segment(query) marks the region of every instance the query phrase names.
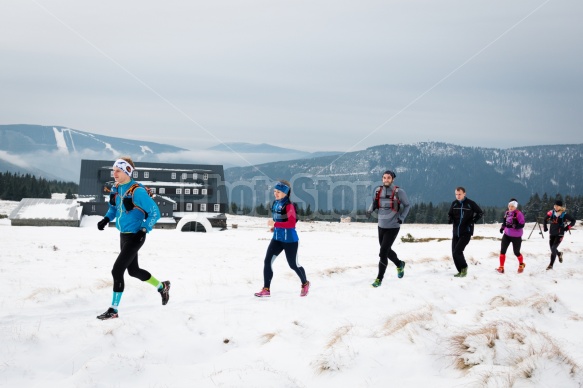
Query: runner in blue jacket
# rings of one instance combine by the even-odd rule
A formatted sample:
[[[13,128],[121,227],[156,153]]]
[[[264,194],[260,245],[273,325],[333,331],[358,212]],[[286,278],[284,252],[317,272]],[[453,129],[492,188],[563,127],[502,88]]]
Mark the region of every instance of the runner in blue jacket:
[[[113,175],[115,182],[110,195],[109,208],[105,216],[97,225],[99,230],[104,230],[111,220],[115,220],[115,224],[120,233],[120,246],[121,250],[115,262],[112,270],[113,282],[113,294],[111,307],[97,318],[102,320],[118,318],[118,308],[124,289],[124,274],[127,269],[129,275],[151,284],[156,287],[162,298],[162,305],[167,304],[169,297],[170,281],[160,282],[147,271],[139,267],[138,252],[145,242],[146,236],[153,228],[155,224],[160,218],[160,213],[157,205],[148,193],[146,188],[132,179],[132,173],[136,167],[130,157],[124,157],[115,161],[113,167]]]

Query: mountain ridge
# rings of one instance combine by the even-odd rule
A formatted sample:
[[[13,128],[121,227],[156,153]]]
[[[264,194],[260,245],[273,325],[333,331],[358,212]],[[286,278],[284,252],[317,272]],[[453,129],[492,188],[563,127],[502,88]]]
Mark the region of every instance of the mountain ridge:
[[[298,194],[314,189],[319,183],[338,187],[342,182],[352,190],[339,189],[349,206],[339,199],[340,194],[333,194],[329,201],[333,209],[366,208],[372,186],[380,184],[383,170],[391,169],[397,173],[396,184],[401,186],[413,202],[437,203],[454,200],[454,187],[462,186],[466,188],[469,197],[487,205],[498,206],[505,203],[513,196],[524,202],[534,193],[543,193],[569,195],[583,195],[583,173],[579,167],[583,161],[583,144],[548,145],[519,147],[503,149],[460,146],[439,142],[422,142],[417,144],[380,145],[336,156],[330,156],[295,161],[267,163],[251,167],[232,167],[225,170],[225,179],[231,183],[241,180],[271,182],[279,178],[291,180]],[[319,209],[313,194],[307,198],[312,210]],[[299,195],[300,202],[307,202]]]

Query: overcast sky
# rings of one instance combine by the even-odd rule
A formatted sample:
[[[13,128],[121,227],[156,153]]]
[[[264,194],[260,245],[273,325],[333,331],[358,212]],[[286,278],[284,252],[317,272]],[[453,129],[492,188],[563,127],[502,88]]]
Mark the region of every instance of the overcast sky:
[[[507,148],[516,146],[583,142],[583,0],[457,0],[261,1],[135,0],[86,2],[75,0],[1,0],[0,5],[0,124],[57,125],[95,133],[166,143],[193,149],[206,148],[222,142],[265,143],[308,151],[351,151],[382,144],[442,141],[460,145]]]

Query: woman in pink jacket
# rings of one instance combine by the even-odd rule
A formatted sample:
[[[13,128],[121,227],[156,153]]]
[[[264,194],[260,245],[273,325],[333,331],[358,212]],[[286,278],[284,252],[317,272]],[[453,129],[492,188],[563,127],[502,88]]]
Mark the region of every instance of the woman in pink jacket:
[[[517,209],[518,204],[516,199],[512,198],[508,204],[508,209],[505,213],[500,230],[503,235],[501,243],[500,258],[500,266],[496,269],[500,274],[504,273],[504,267],[507,249],[512,243],[513,251],[519,262],[518,273],[522,273],[525,267],[522,254],[520,252],[522,240],[523,230],[525,223],[524,215],[521,211]]]

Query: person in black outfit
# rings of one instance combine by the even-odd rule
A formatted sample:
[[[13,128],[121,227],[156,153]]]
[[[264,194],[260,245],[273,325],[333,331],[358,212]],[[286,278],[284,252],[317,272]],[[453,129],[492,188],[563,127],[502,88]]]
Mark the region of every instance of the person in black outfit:
[[[563,252],[558,251],[558,247],[563,240],[565,232],[569,231],[574,226],[576,222],[575,218],[566,212],[566,208],[563,206],[563,202],[561,200],[557,200],[554,205],[554,209],[549,211],[546,216],[543,224],[545,233],[549,230],[546,224],[550,224],[549,243],[551,251],[550,263],[546,269],[548,270],[552,270],[556,257],[559,256],[559,262],[563,263]]]
[[[457,187],[455,191],[456,200],[452,202],[451,206],[448,213],[448,223],[453,224],[452,255],[458,273],[454,277],[466,277],[468,266],[463,253],[465,248],[470,241],[474,229],[474,225],[483,215],[482,209],[473,201],[466,197],[466,190],[462,187]]]

